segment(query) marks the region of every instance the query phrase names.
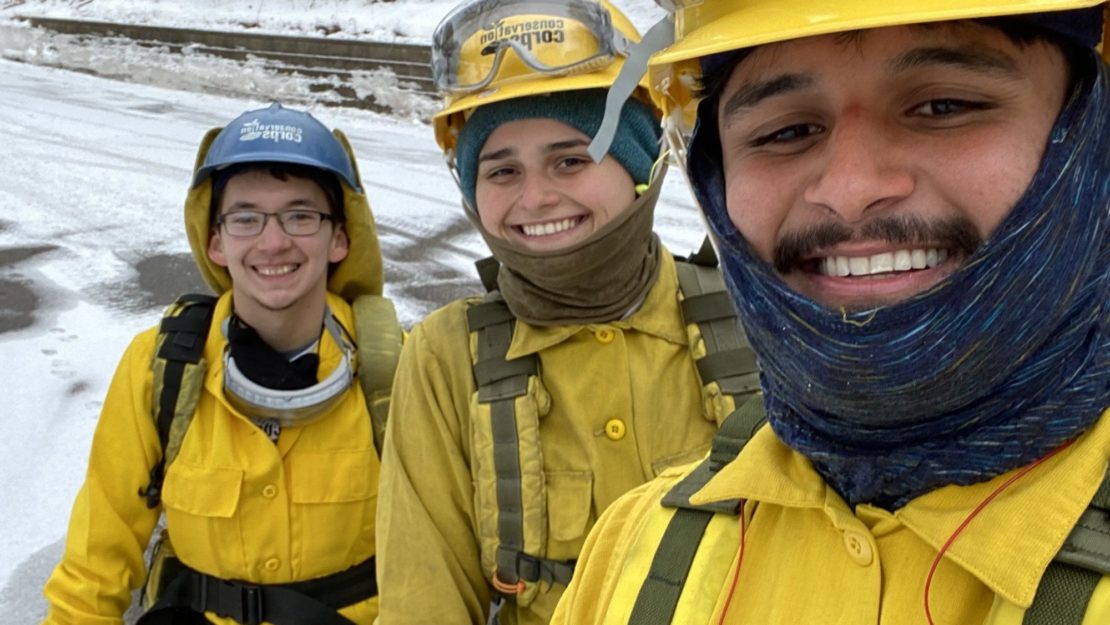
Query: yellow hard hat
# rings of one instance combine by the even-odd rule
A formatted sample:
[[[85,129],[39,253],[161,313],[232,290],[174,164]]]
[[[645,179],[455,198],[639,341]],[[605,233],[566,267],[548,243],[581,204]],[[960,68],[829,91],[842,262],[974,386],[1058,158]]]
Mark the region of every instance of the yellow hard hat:
[[[696,94],[701,81],[700,58],[727,51],[811,36],[897,25],[1063,11],[1096,7],[1107,0],[707,0],[655,0],[672,13],[675,27],[675,42],[652,57],[649,66],[649,81],[652,99],[661,107],[665,116],[690,128],[696,114]],[[1100,44],[1104,58],[1110,59],[1110,47],[1105,43],[1109,37],[1104,29]],[[1108,28],[1109,19],[1104,19],[1103,28]]]
[[[472,0],[459,6],[442,20],[432,37],[433,73],[437,88],[444,99],[444,107],[433,118],[436,141],[449,155],[455,149],[458,134],[470,113],[478,106],[521,97],[563,91],[610,87],[618,75],[630,48],[640,37],[635,25],[607,0]],[[647,101],[646,77],[642,84],[642,98]]]

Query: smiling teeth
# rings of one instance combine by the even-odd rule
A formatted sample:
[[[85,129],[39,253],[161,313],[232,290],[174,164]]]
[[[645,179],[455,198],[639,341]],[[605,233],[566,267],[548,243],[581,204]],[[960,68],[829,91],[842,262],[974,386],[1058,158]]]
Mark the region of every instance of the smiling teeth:
[[[554,234],[568,230],[573,227],[578,223],[578,218],[569,218],[558,221],[550,222],[540,224],[527,224],[520,226],[525,235],[534,237],[537,236],[545,236]]]
[[[821,275],[841,277],[870,275],[913,270],[936,266],[948,259],[948,250],[939,248],[929,248],[925,249],[900,250],[863,257],[829,256],[819,262]]]
[[[284,275],[290,273],[296,269],[296,265],[287,265],[275,267],[256,267],[259,274],[266,276],[275,276]]]

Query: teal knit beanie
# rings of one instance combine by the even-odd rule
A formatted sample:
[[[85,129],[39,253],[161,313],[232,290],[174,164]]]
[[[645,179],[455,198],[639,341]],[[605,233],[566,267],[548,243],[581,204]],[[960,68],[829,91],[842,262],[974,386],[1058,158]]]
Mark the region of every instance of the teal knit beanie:
[[[557,120],[577,129],[592,138],[600,127],[604,113],[607,89],[590,89],[559,92],[502,101],[478,107],[463,127],[457,143],[456,165],[463,194],[469,206],[476,207],[475,192],[479,153],[492,132],[502,124],[523,119],[546,118]],[[660,125],[651,108],[636,99],[629,99],[623,106],[617,132],[608,153],[616,159],[630,175],[636,184],[648,183],[652,168],[659,155]]]

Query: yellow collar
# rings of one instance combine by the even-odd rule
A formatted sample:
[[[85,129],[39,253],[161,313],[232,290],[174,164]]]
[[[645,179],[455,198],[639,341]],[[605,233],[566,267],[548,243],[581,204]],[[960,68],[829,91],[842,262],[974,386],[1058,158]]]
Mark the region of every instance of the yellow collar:
[[[518,322],[506,358],[512,359],[538,352],[567,340],[585,328],[592,329],[608,326],[639,331],[682,346],[687,344],[686,329],[682,319],[678,302],[678,283],[675,262],[666,249],[660,249],[661,259],[658,277],[639,309],[626,319],[615,320],[604,324],[579,324],[540,326]]]
[[[1031,605],[1041,577],[1102,482],[1110,459],[1110,408],[1094,426],[1069,446],[1007,487],[976,516],[948,549],[944,556],[969,572],[1005,599],[1023,608]],[[767,426],[758,431],[739,456],[690,499],[695,505],[735,498],[799,508],[824,508],[831,518],[852,513],[842,499],[827,485],[805,457],[784,445]],[[965,486],[948,486],[923,494],[892,514],[895,518],[938,551],[968,516],[982,502],[1018,472],[1019,468],[982,483]],[[888,514],[865,504],[858,507],[855,514],[874,517]]]

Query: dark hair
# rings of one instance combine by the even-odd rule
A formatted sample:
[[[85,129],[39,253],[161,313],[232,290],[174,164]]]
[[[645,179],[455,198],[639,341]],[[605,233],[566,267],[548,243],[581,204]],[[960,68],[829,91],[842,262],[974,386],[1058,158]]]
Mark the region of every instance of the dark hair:
[[[229,180],[239,174],[257,171],[267,172],[275,179],[285,181],[291,178],[299,178],[311,180],[323,191],[328,203],[333,222],[337,224],[345,223],[342,186],[334,173],[314,167],[292,163],[270,162],[253,162],[239,164],[214,172],[212,176],[212,193],[210,207],[210,223],[214,223],[220,209],[223,193]]]

